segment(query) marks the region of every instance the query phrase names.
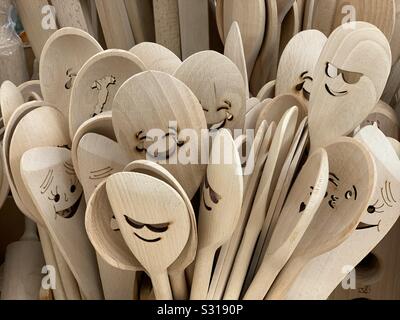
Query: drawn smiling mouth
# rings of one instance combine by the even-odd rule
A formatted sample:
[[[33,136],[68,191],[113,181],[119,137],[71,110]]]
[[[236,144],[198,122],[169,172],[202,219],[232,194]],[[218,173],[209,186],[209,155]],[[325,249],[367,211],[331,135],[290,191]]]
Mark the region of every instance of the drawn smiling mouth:
[[[347,91],[340,91],[338,92],[331,90],[327,84],[325,84],[325,88],[329,94],[335,97],[338,97],[346,95],[349,92]]]
[[[203,203],[205,207],[207,210],[208,211],[212,211],[212,207],[208,206],[205,199],[205,192],[203,192],[203,198],[202,196],[203,200]]]
[[[161,237],[153,239],[146,239],[142,237],[135,232],[134,231],[134,235],[139,238],[139,239],[149,243],[155,243],[161,240],[162,239]]]
[[[356,229],[357,230],[365,230],[373,228],[377,228],[378,232],[380,232],[380,226],[381,220],[377,223],[379,224],[374,225],[368,224],[361,222],[359,224]]]
[[[226,126],[227,121],[232,121],[233,119],[233,115],[227,113],[226,118],[221,121],[217,123],[208,125],[208,129],[211,131],[217,130],[217,131],[221,129]]]
[[[82,196],[80,196],[74,204],[70,207],[66,209],[58,211],[55,212],[57,216],[59,216],[66,219],[70,219],[71,218],[76,214],[77,210],[79,207]],[[55,207],[54,208],[55,210]]]

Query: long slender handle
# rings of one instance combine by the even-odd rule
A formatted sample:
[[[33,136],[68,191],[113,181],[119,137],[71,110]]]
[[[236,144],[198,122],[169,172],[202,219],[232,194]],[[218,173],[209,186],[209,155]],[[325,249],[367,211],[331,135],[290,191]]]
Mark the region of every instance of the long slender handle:
[[[156,299],[159,300],[173,300],[173,297],[171,288],[169,278],[167,271],[160,273],[151,275],[151,279]]]
[[[308,261],[300,258],[293,258],[289,260],[289,261],[281,272],[268,293],[266,297],[267,300],[284,300],[289,292],[291,286],[294,282],[296,278],[302,270],[307,262]]]
[[[197,255],[191,291],[190,300],[205,300],[207,296],[208,291],[212,272],[213,261],[215,250],[205,249],[201,249],[203,250],[199,250]]]
[[[263,259],[262,263],[243,298],[245,300],[264,300],[264,299],[283,266],[280,265],[279,260],[272,255],[266,254]]]
[[[182,271],[178,272],[170,273],[169,278],[170,276],[170,281],[172,289],[174,299],[177,300],[182,300],[180,301],[188,300],[189,296],[187,284],[185,275],[185,271]]]
[[[53,249],[52,244],[50,237],[45,228],[38,225],[38,231],[43,252],[43,254],[45,259],[46,265],[50,265],[54,267],[56,271],[56,287],[53,291],[52,289],[55,300],[67,300],[67,298],[63,284],[61,279],[60,274]]]
[[[242,240],[241,244],[237,253],[230,277],[225,291],[224,300],[238,300],[240,297],[240,295],[247,272],[248,268],[250,264],[253,251],[256,244],[259,233],[254,231],[251,227],[251,230],[246,230]]]

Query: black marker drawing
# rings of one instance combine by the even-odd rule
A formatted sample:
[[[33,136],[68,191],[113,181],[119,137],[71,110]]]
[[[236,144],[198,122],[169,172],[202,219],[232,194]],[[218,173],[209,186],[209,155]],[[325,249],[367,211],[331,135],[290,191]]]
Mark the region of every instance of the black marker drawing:
[[[109,166],[108,167],[97,170],[91,171],[89,174],[89,179],[92,180],[99,180],[107,178],[114,172],[114,168],[113,168]]]
[[[117,221],[114,215],[111,219],[110,223],[111,229],[111,230],[116,231],[120,231],[120,229]]]
[[[203,203],[207,211],[212,211],[212,207],[208,205],[207,204],[205,198],[205,190],[208,190],[211,201],[216,205],[217,205],[222,198],[222,196],[220,195],[215,191],[213,189],[210,185],[209,183],[207,174],[206,174],[204,182],[203,201]]]
[[[301,82],[295,86],[295,90],[302,93],[303,96],[308,102],[310,98],[310,92],[306,90],[305,85],[307,81],[309,81],[313,82],[313,78],[307,74],[310,72],[306,71],[300,75]]]
[[[336,67],[328,61],[326,64],[325,72],[326,76],[332,79],[334,79],[340,76],[341,75],[344,82],[351,85],[356,84],[358,83],[363,75],[362,73],[348,71],[340,69]],[[328,86],[328,84],[325,84],[325,88],[327,92],[331,95],[335,97],[338,97],[343,96],[348,94],[348,90],[340,91],[335,91]]]
[[[126,222],[133,228],[137,230],[141,230],[145,227],[151,231],[155,233],[163,233],[167,231],[169,227],[170,223],[154,224],[146,224],[138,222],[129,217],[125,215],[124,215]],[[146,242],[153,243],[160,241],[163,238],[159,237],[152,239],[147,239],[134,232],[134,235],[141,240]]]
[[[65,84],[65,89],[70,90],[72,88],[74,79],[77,75],[77,73],[75,72],[73,72],[72,68],[70,68],[66,71],[66,75],[68,78],[67,82]]]
[[[66,176],[62,178],[64,179],[69,176],[70,182],[69,186],[65,186],[56,182],[55,171],[52,169],[49,170],[40,186],[40,191],[42,195],[47,195],[47,198],[51,203],[54,209],[55,217],[59,216],[66,219],[72,218],[75,214],[79,206],[82,194],[79,182],[77,178],[73,167],[70,162],[65,162],[64,167]]]
[[[116,83],[116,79],[115,77],[111,75],[112,76],[107,76],[99,80],[97,80],[92,84],[91,89],[99,91],[98,92],[98,101],[95,107],[92,117],[94,117],[99,114],[103,113],[104,106],[107,102],[109,95],[109,86],[111,85],[115,85]]]

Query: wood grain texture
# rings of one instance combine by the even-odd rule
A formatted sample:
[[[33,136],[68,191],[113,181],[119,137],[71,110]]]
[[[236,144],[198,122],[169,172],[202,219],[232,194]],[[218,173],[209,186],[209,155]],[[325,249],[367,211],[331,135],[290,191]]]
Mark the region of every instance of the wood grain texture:
[[[180,28],[179,15],[178,0],[153,0],[153,6],[155,29],[155,35],[157,43],[164,46],[174,52],[178,57],[182,58],[181,49],[181,43]]]
[[[146,42],[147,41],[154,42],[155,40],[154,17],[153,12],[152,1],[134,0],[125,0],[125,4],[134,37],[136,43]]]
[[[181,37],[181,44],[182,60],[184,60],[191,55],[198,52],[210,49],[209,28],[209,13],[208,0],[178,0],[179,10],[180,33]]]
[[[114,48],[128,50],[135,45],[135,41],[126,9],[124,0],[115,0],[111,2],[106,0],[95,0],[97,10],[103,31],[107,46],[110,49]]]
[[[57,20],[60,27],[73,27],[81,29],[84,31],[88,32],[93,35],[93,31],[92,29],[91,22],[87,19],[88,17],[84,15],[84,10],[82,6],[81,1],[77,0],[51,0],[51,4],[55,7]]]

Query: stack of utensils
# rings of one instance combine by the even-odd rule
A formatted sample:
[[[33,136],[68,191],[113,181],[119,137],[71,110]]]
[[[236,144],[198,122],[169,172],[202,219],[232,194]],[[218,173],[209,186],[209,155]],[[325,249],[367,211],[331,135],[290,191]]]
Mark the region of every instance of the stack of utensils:
[[[43,254],[37,268],[45,265],[54,267],[56,287],[41,293],[43,299],[204,300],[326,299],[346,276],[342,266],[356,267],[381,241],[397,221],[400,213],[400,162],[399,123],[395,112],[388,102],[396,99],[395,78],[388,81],[392,67],[392,51],[387,35],[369,22],[353,22],[339,26],[328,37],[315,29],[303,30],[279,46],[280,35],[273,28],[257,39],[245,36],[251,31],[235,19],[241,8],[235,1],[217,1],[217,21],[225,46],[224,54],[209,50],[195,53],[183,61],[170,50],[156,43],[142,42],[128,51],[117,49],[104,50],[94,38],[83,30],[67,27],[52,33],[42,50],[39,69],[40,80],[27,82],[18,87],[9,81],[2,83],[0,96],[3,130],[1,192],[2,203],[10,189],[17,206],[27,219],[27,232],[22,240],[37,245],[39,240]],[[38,295],[43,280],[36,276],[28,295]],[[19,297],[14,285],[8,285],[9,297]],[[265,15],[250,25],[265,27]],[[290,6],[276,16],[278,22],[287,16]],[[246,3],[246,10],[260,12],[260,8]]]

